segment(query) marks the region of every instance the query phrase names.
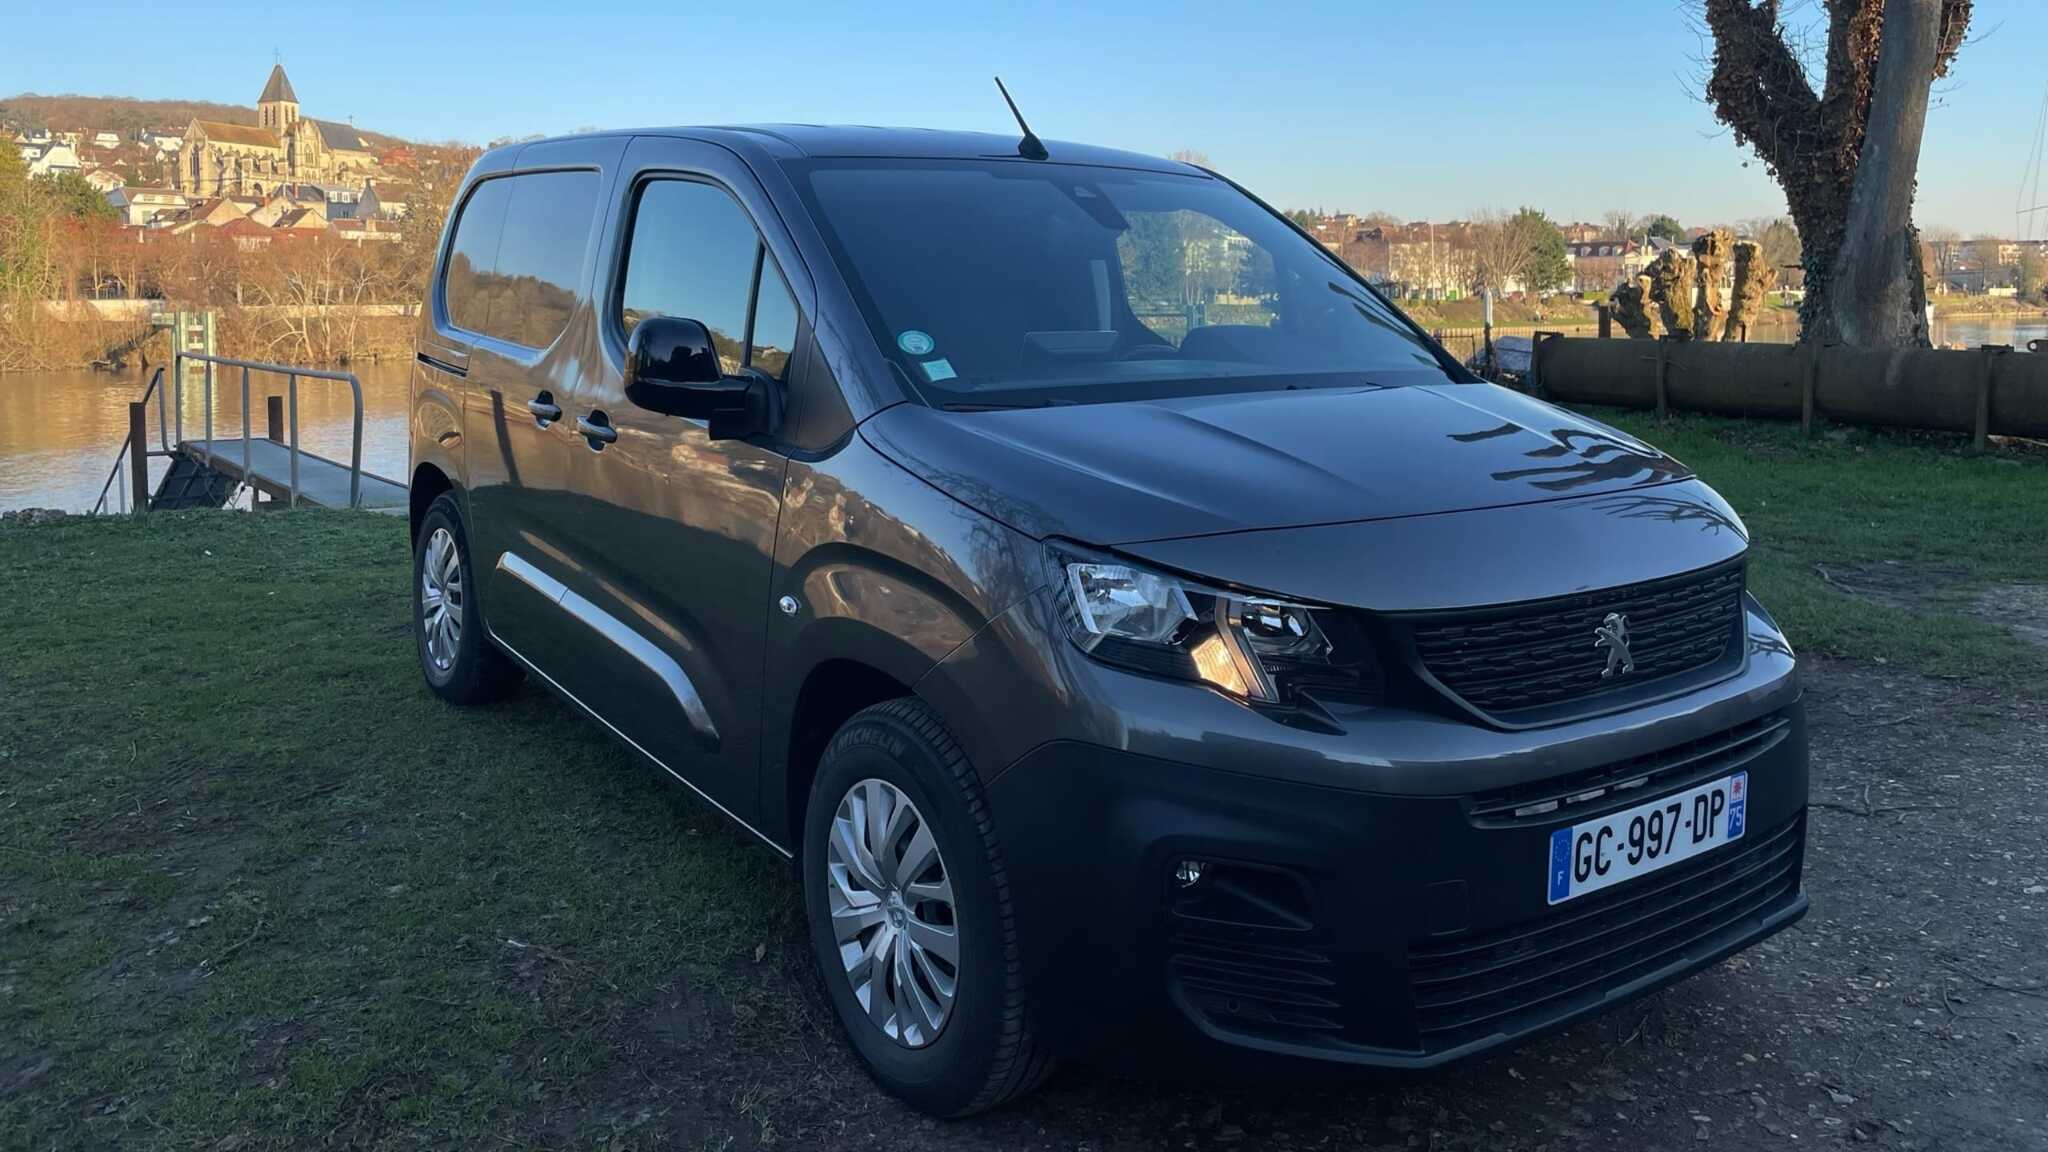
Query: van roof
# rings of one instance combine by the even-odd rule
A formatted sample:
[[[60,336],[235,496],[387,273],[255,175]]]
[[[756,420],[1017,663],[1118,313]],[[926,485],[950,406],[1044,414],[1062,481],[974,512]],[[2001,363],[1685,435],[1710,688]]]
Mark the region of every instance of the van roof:
[[[598,133],[602,135],[657,135],[700,139],[723,144],[737,152],[780,160],[829,157],[944,159],[1017,158],[1020,134],[855,125],[768,124],[663,127]],[[1183,173],[1198,171],[1190,165],[1154,156],[1073,142],[1046,140],[1049,161],[1053,162]]]

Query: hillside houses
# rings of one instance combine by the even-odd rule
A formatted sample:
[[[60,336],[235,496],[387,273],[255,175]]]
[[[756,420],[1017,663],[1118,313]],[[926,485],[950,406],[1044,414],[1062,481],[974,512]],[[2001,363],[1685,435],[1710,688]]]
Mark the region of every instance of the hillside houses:
[[[152,146],[141,141],[123,139],[109,131],[53,132],[45,128],[21,131],[12,138],[31,176],[57,176],[73,172],[87,177],[102,193],[125,184],[158,185],[169,170],[166,161]]]
[[[357,185],[311,181],[284,182],[262,195],[198,196],[174,186],[168,181],[181,134],[147,130],[125,140],[111,131],[56,131],[40,128],[18,131],[12,138],[31,178],[77,175],[108,200],[122,226],[140,229],[169,229],[181,235],[196,226],[221,227],[233,218],[248,217],[257,228],[285,228],[297,235],[326,231],[334,221],[345,219],[359,222],[336,236],[351,240],[381,240],[394,237],[404,206],[403,172],[393,174],[394,178]]]

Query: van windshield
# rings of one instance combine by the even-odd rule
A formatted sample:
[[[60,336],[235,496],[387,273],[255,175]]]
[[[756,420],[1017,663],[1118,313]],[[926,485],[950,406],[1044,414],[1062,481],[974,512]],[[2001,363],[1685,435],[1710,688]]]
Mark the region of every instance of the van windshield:
[[[931,404],[962,407],[1108,401],[1261,389],[1441,383],[1454,377],[1422,336],[1327,253],[1225,182],[1202,176],[1040,162],[995,160],[884,160],[861,158],[793,162],[792,174],[884,352]]]

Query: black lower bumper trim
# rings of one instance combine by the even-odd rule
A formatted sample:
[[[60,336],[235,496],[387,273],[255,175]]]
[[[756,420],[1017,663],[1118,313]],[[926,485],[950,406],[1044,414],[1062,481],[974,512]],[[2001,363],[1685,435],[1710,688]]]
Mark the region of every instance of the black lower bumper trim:
[[[1789,726],[1747,761],[1751,838],[1557,907],[1547,904],[1544,876],[1552,821],[1478,819],[1473,797],[1380,795],[1293,783],[1076,744],[1045,745],[991,782],[990,800],[1020,921],[1020,943],[1041,1031],[1055,1048],[1102,1061],[1142,1055],[1148,1067],[1246,1052],[1388,1068],[1429,1068],[1548,1030],[1698,970],[1791,924],[1807,909],[1801,885],[1808,776],[1803,713],[1795,706],[1782,712]],[[1575,821],[1594,818],[1657,790],[1646,786],[1557,814]],[[1211,890],[1182,884],[1195,861]]]

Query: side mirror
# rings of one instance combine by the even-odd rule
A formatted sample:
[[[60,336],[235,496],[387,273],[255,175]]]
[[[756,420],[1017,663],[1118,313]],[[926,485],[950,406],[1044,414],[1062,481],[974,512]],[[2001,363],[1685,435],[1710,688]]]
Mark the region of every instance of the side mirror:
[[[724,374],[710,330],[698,320],[675,317],[650,317],[637,323],[629,338],[624,367],[624,385],[627,398],[637,406],[658,413],[708,421],[713,439],[739,438],[770,430],[776,398],[771,382],[751,371],[733,377]]]

